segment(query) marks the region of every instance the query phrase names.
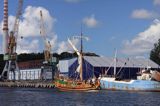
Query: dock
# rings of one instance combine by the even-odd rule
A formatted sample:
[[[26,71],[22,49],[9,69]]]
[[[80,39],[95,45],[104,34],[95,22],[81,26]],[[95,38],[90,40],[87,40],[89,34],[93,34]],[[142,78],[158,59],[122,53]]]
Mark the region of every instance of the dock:
[[[17,82],[11,82],[7,81],[9,82],[0,82],[0,87],[13,87],[26,88],[54,88],[55,87],[53,82],[29,82],[25,81],[19,82],[15,81]]]

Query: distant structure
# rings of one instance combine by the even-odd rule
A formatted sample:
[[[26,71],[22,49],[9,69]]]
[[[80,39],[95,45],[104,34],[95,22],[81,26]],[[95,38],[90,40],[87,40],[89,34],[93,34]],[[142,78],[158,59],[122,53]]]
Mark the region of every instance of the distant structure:
[[[3,54],[7,54],[8,52],[8,48],[7,50],[8,46],[8,37],[9,39],[8,30],[8,0],[4,0],[4,9],[3,13],[4,11],[3,22]]]
[[[42,80],[47,80],[47,75],[48,77],[47,73],[50,73],[53,77],[55,73],[55,69],[57,64],[57,58],[53,57],[51,51],[51,47],[52,49],[50,42],[47,38],[46,30],[43,14],[43,13],[40,9],[40,33],[42,37],[44,45],[44,61],[42,66],[41,69],[42,76],[41,77]],[[54,77],[53,78],[54,80]]]
[[[52,48],[49,40],[47,40],[47,37],[45,29],[45,25],[43,17],[43,14],[41,10],[40,11],[40,20],[41,18],[40,25],[40,33],[42,36],[44,44],[44,55],[45,61],[44,62],[48,64],[49,63],[51,63],[52,57],[51,52],[51,48]]]
[[[30,81],[33,80],[39,80],[40,82],[41,78],[41,74],[42,75],[41,71],[41,67],[43,64],[43,60],[31,60],[33,61],[18,62],[19,69],[20,71],[20,75],[21,75],[20,77],[21,81],[26,80]],[[9,72],[9,80],[13,80],[14,78],[14,76],[12,72]],[[48,80],[52,79],[52,74],[48,73],[47,74],[46,79]],[[19,80],[18,75],[19,75],[18,71],[15,71],[15,80]]]
[[[53,66],[51,67],[53,68],[52,71],[46,71],[44,68],[42,71],[42,67],[44,64],[43,65],[44,60],[42,59],[38,60],[32,60],[20,62],[18,62],[18,66],[20,71],[20,76],[21,74],[20,79],[22,81],[26,81],[24,80],[29,81],[52,81],[54,78],[54,73],[52,72],[56,72],[57,69]],[[9,80],[13,80],[14,78],[14,76],[12,72],[10,70],[9,75]],[[19,75],[18,71],[15,71],[15,80],[19,80],[18,75]]]
[[[114,67],[115,67],[114,63],[115,59],[112,57],[107,57],[89,56],[84,56],[83,61],[83,70],[85,70],[83,76],[84,79],[88,79],[93,77],[106,76],[114,76]],[[137,75],[141,70],[146,68],[151,67],[151,70],[158,70],[160,69],[158,64],[154,63],[153,61],[149,59],[133,58],[117,58],[116,69],[117,70],[116,73],[117,76],[123,79],[136,79],[137,77]],[[59,67],[60,73],[64,75],[69,77],[70,78],[77,78],[77,75],[76,70],[79,65],[78,59],[76,58],[71,58],[73,59],[64,60],[60,60],[59,63]],[[86,75],[84,75],[85,73],[85,71],[89,73]]]

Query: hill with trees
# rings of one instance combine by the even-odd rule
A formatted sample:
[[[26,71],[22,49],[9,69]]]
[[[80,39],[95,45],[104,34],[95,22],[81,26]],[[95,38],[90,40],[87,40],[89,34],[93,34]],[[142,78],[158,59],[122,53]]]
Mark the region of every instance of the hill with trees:
[[[18,56],[18,60],[16,61],[21,62],[27,61],[38,60],[43,60],[44,58],[44,53],[22,53],[24,54],[19,54]],[[76,53],[72,53],[64,52],[60,54],[55,53],[54,52],[53,57],[55,57],[59,60],[68,59],[72,58],[77,57],[77,54]],[[3,60],[3,54],[0,54],[0,75],[3,70],[5,63]],[[99,56],[94,53],[91,53],[87,52],[89,53],[84,53],[85,56]]]
[[[154,44],[154,48],[151,50],[150,55],[150,59],[156,63],[160,65],[160,38],[157,43]]]

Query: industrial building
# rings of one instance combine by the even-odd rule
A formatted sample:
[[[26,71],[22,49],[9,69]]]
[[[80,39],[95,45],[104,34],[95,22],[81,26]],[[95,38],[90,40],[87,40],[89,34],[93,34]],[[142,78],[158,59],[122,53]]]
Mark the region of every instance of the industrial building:
[[[83,61],[83,77],[84,79],[88,79],[93,77],[106,76],[112,76],[114,73],[114,64],[115,66],[114,58],[108,57],[104,57],[88,56],[84,56]],[[155,63],[151,60],[150,59],[138,58],[117,58],[116,61],[116,72],[117,76],[118,76],[125,79],[135,79],[137,75],[137,73],[141,71],[142,69],[146,68],[150,68],[153,70],[157,70],[159,69],[159,65]],[[66,74],[71,78],[78,78],[78,72],[76,72],[76,70],[78,66],[78,59],[76,58],[72,58],[74,59],[63,60],[59,61],[59,69],[61,74]]]
[[[21,80],[40,80],[41,78],[41,69],[40,68],[38,69],[32,69],[20,70],[20,76],[21,74],[20,79]],[[15,79],[13,74],[12,71],[10,71],[9,74],[9,80],[15,80],[13,79],[18,80],[18,73],[16,70],[15,75]]]
[[[44,73],[42,77],[43,66],[42,68],[43,64],[43,60],[33,60],[31,61],[23,62],[19,62],[18,64],[20,72],[20,80],[41,80],[42,78],[46,80],[51,80],[53,79],[52,70],[46,70],[48,71],[44,70],[46,71],[45,74]],[[9,80],[14,80],[14,75],[12,74],[14,74],[11,70],[9,73]],[[18,71],[15,71],[15,80],[18,80]]]
[[[29,80],[42,79],[46,80],[51,79],[53,79],[53,66],[55,69],[57,62],[52,61],[53,58],[51,52],[51,47],[52,49],[50,42],[47,38],[45,23],[43,18],[43,13],[40,9],[40,23],[40,33],[42,36],[43,41],[44,45],[44,60],[38,65],[36,65],[34,64],[38,62],[33,61],[27,62],[23,62],[22,64],[23,67],[17,63],[17,52],[16,52],[18,41],[17,39],[19,35],[19,26],[20,20],[23,10],[23,1],[25,0],[19,0],[18,2],[18,6],[16,12],[15,20],[13,24],[14,25],[13,28],[10,29],[11,32],[9,34],[8,19],[8,0],[4,0],[3,17],[3,52],[4,56],[3,60],[5,61],[5,65],[1,75],[0,74],[0,79],[15,80]]]

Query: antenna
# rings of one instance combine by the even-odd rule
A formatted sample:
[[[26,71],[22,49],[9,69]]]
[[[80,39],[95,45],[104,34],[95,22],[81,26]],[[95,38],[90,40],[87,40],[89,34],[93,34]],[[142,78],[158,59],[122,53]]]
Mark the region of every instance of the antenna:
[[[81,25],[81,54],[83,54],[83,40],[82,39],[83,35],[82,28],[82,23]]]
[[[117,49],[115,49],[115,53],[114,60],[114,78],[116,75],[116,71],[117,59]]]

